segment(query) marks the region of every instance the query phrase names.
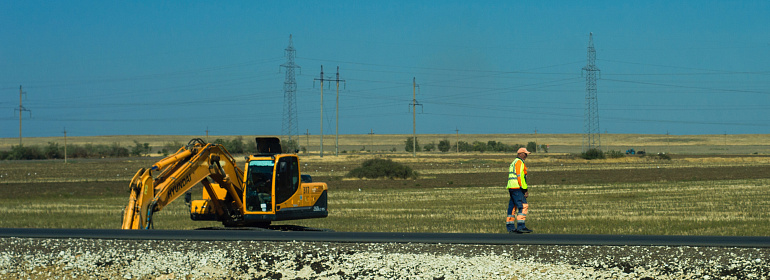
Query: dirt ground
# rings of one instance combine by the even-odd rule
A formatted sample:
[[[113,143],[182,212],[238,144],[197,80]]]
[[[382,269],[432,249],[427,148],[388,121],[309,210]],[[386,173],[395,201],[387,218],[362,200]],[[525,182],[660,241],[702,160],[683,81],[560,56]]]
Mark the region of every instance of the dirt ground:
[[[752,179],[770,178],[770,155],[735,155],[729,156],[697,155],[676,155],[670,160],[634,157],[588,161],[563,155],[538,155],[527,160],[529,171],[528,179],[531,184],[562,185],[636,183],[647,182]],[[0,161],[0,187],[15,189],[10,195],[23,197],[48,195],[101,196],[123,195],[127,191],[128,181],[139,168],[149,166],[161,158],[146,158],[139,158],[74,160],[65,165],[59,160],[25,161]],[[449,154],[437,156],[415,158],[405,155],[387,157],[411,167],[421,175],[416,179],[395,180],[387,179],[376,179],[376,185],[385,188],[419,188],[485,186],[503,185],[507,180],[507,169],[514,154]],[[346,173],[357,167],[370,156],[357,155],[341,157],[310,158],[302,161],[302,173],[312,175],[315,181],[327,182],[331,188],[344,189],[355,189],[372,185],[372,179],[345,178]]]

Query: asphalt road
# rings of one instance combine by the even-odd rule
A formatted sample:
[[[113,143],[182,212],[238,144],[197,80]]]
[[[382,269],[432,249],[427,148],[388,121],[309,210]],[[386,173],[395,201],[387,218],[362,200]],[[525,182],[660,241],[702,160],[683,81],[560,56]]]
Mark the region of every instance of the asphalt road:
[[[770,237],[734,236],[689,236],[635,235],[582,235],[560,234],[480,234],[458,233],[400,233],[378,232],[333,232],[299,231],[241,230],[133,230],[51,229],[29,228],[0,228],[0,238],[14,237],[25,238],[45,238],[60,239],[64,238],[158,240],[236,240],[271,241],[345,242],[350,243],[398,243],[485,244],[553,245],[636,246],[686,246],[709,247],[744,247],[761,248],[770,247]]]

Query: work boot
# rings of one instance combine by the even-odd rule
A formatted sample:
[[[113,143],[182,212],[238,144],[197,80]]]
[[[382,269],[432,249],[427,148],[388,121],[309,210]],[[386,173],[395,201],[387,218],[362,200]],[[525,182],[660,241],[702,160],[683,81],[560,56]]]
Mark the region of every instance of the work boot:
[[[525,227],[523,227],[516,230],[521,233],[531,233],[534,231]]]
[[[520,229],[516,229],[508,231],[509,234],[520,234],[524,233],[518,230]]]

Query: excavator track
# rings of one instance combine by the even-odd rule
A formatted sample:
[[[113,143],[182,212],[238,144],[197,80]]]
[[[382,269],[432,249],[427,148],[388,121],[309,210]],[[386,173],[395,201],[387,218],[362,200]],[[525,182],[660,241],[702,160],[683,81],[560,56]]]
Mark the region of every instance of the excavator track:
[[[233,230],[237,231],[241,230],[262,231],[299,231],[322,232],[336,232],[331,229],[320,228],[308,227],[293,225],[268,225],[264,227],[212,227],[198,228],[195,230]]]

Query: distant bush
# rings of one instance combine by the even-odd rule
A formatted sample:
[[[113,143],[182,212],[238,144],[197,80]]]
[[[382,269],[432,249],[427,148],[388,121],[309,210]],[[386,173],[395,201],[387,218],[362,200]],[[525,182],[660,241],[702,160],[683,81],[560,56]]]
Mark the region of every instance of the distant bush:
[[[409,167],[393,161],[389,159],[381,159],[378,158],[372,159],[363,162],[361,166],[354,169],[349,172],[345,177],[368,178],[372,179],[382,177],[391,179],[398,178],[404,179],[409,178],[416,178],[417,174]]]
[[[526,148],[528,151],[533,153],[537,152],[537,146],[536,142],[528,142]]]
[[[28,160],[41,159],[45,159],[45,156],[38,146],[27,146],[19,145],[17,146],[12,146],[11,150],[2,154],[4,160]]]
[[[35,146],[12,146],[11,151],[0,151],[0,160],[25,160],[48,159],[61,159],[65,158],[64,146],[54,142],[49,142],[47,146],[43,147]],[[78,145],[71,144],[67,145],[67,153],[66,157],[71,158],[95,158],[118,157],[126,157],[130,156],[129,148],[120,146],[117,142],[110,145],[99,144],[97,145],[92,144]],[[144,143],[134,147],[140,147],[144,150],[149,150],[149,144]]]
[[[468,142],[462,141],[458,141],[456,145],[453,146],[453,149],[457,149],[458,150],[461,152],[465,152],[472,151],[472,147]]]
[[[443,139],[445,140],[441,140],[438,145],[438,149],[442,152],[446,152],[450,150],[452,146],[451,145],[449,141],[450,140]]]
[[[64,153],[63,148],[59,147],[58,143],[50,142],[49,142],[43,153],[44,153],[45,157],[49,159],[57,159],[64,158]]]
[[[127,157],[128,155],[128,148],[124,147],[122,147],[117,143],[112,143],[106,150],[106,151],[103,156],[104,157]],[[150,144],[146,143],[145,142],[143,146],[144,146],[148,154],[150,153]]]
[[[665,160],[671,160],[671,158],[668,154],[664,153],[660,153],[656,156],[660,159]]]
[[[149,155],[150,151],[149,143],[139,143],[138,141],[134,140],[134,144],[135,144],[131,151],[131,155],[138,156]],[[118,144],[114,144],[115,147]]]
[[[581,158],[590,160],[593,159],[603,159],[605,158],[604,154],[601,150],[596,148],[591,148],[593,149],[590,149],[585,152],[581,153]]]
[[[419,152],[421,151],[421,148],[419,144],[419,141],[415,139],[412,138],[414,137],[408,137],[405,141],[405,151],[408,152],[414,152],[415,147],[416,147],[416,151]]]
[[[615,150],[609,150],[605,155],[606,157],[611,158],[620,158],[625,157],[625,154],[623,152]]]
[[[230,141],[218,138],[212,143],[222,145],[229,153],[234,154],[243,154],[247,152],[247,148],[251,148],[245,145],[241,136],[239,136],[234,139],[230,140]],[[256,151],[256,141],[254,145],[255,153]]]
[[[516,152],[520,148],[525,146],[520,144],[516,144],[510,145],[499,142],[492,140],[485,142],[479,141],[475,141],[469,144],[468,142],[462,141],[458,141],[457,145],[453,145],[449,148],[453,150],[456,149],[462,152],[468,152],[473,151],[482,153],[485,152]],[[445,140],[447,146],[449,145],[449,141]],[[439,143],[439,149],[441,149],[441,143]]]
[[[426,152],[428,152],[432,151],[436,149],[436,144],[434,143],[430,143],[428,144],[427,144],[423,147]]]

